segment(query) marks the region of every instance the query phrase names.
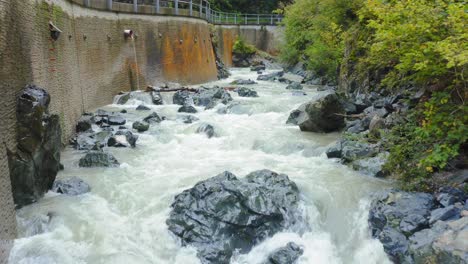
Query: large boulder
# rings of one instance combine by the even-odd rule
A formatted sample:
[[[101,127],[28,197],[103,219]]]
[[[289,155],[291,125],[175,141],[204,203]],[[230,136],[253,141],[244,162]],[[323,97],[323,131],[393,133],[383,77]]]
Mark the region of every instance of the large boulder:
[[[204,106],[208,108],[212,108],[213,107],[220,102],[224,104],[226,104],[233,100],[230,94],[222,88],[217,86],[216,86],[212,88],[203,88],[193,95],[193,103],[198,106]]]
[[[81,179],[76,177],[71,177],[71,178],[56,180],[53,185],[52,190],[54,192],[72,196],[79,195],[89,192],[90,192],[91,189],[89,185]]]
[[[296,82],[293,82],[287,86],[286,89],[291,90],[302,90],[303,88],[303,87],[300,83]]]
[[[304,227],[303,215],[299,209],[299,191],[295,183],[290,180],[287,175],[277,173],[267,170],[263,170],[250,173],[244,178],[239,180],[235,175],[229,172],[224,172],[214,177],[198,183],[192,188],[187,190],[176,196],[169,218],[166,222],[171,232],[181,239],[182,245],[195,247],[198,251],[198,255],[203,263],[229,263],[233,252],[246,253],[255,245],[278,232],[290,228],[300,230]]]
[[[150,124],[159,123],[163,121],[163,119],[155,112],[152,113],[148,116],[143,119],[143,121],[148,123]]]
[[[173,103],[179,105],[184,105],[190,103],[192,97],[192,93],[186,90],[180,90],[176,92],[175,93],[173,96]]]
[[[377,194],[372,202],[368,220],[372,233],[373,237],[378,238],[383,245],[385,251],[395,263],[406,263],[408,256],[408,249],[409,247],[408,236],[422,229],[429,227],[427,219],[430,215],[435,204],[432,195],[425,193],[410,193],[391,190],[381,192]]]
[[[258,97],[258,93],[255,91],[251,89],[244,87],[240,87],[235,90],[241,98],[242,97]]]
[[[282,247],[276,250],[268,256],[268,260],[263,264],[294,264],[304,252],[302,248],[298,245],[293,242],[289,242],[285,247]]]
[[[42,197],[44,193],[51,189],[57,173],[60,169],[61,134],[59,115],[49,115],[48,108],[51,99],[46,90],[33,85],[28,85],[22,90],[17,99],[16,113],[17,127],[16,126],[17,149],[12,151],[8,151],[8,156],[12,189],[14,201],[17,207],[20,207],[31,203]]]
[[[194,106],[190,105],[185,105],[181,107],[178,110],[179,113],[196,113],[198,112]]]
[[[76,132],[78,133],[92,131],[92,124],[94,123],[94,119],[92,115],[83,115],[78,121],[76,127]]]
[[[235,85],[250,85],[257,84],[256,82],[250,79],[246,80],[242,79],[237,79],[239,80],[236,80],[230,83],[230,84]]]
[[[257,78],[257,80],[264,81],[273,81],[278,80],[284,75],[284,71],[279,71],[281,72],[276,72],[268,74],[263,75],[259,75]]]
[[[209,138],[213,138],[211,137],[215,136],[215,130],[213,126],[205,123],[206,124],[202,124],[197,128],[196,133],[203,134],[204,134]]]
[[[90,151],[83,157],[79,160],[79,166],[82,167],[117,167],[120,165],[116,158],[112,155],[112,154],[100,151]]]
[[[328,93],[323,96],[310,102],[304,104],[299,107],[300,114],[295,119],[301,130],[313,132],[326,133],[336,131],[344,127],[344,119],[342,115],[344,110],[338,99],[338,96],[334,93]]]
[[[148,130],[150,125],[148,124],[150,123],[137,121],[132,124],[132,128],[138,131],[139,132],[144,132]]]

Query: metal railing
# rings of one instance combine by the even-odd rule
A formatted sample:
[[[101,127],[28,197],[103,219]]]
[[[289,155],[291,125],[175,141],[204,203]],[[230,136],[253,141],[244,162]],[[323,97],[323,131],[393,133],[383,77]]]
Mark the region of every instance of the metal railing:
[[[210,3],[206,0],[70,0],[73,2],[87,7],[118,12],[158,15],[169,15],[193,17],[201,18],[213,24],[240,25],[276,25],[282,21],[283,16],[275,14],[246,14],[222,12],[211,9]]]

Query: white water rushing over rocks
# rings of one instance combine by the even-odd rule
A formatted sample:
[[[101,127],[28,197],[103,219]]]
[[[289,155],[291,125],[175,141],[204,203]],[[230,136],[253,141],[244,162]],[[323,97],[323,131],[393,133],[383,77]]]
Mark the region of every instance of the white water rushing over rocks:
[[[121,164],[119,168],[78,168],[78,160],[84,153],[68,148],[61,155],[65,168],[57,178],[77,176],[89,183],[92,189],[90,193],[74,197],[49,193],[37,203],[21,209],[17,212],[21,239],[17,239],[10,257],[10,263],[113,263],[169,263],[182,264],[199,263],[195,249],[180,246],[179,242],[168,230],[165,222],[168,217],[174,196],[203,180],[227,170],[241,177],[255,170],[267,169],[286,174],[298,185],[307,211],[310,231],[301,236],[287,231],[280,233],[258,245],[248,254],[234,256],[232,264],[259,264],[265,261],[269,253],[291,241],[304,247],[304,253],[297,263],[329,264],[336,263],[390,263],[379,241],[371,238],[367,223],[369,196],[372,192],[389,187],[388,182],[362,175],[333,160],[329,160],[324,153],[327,147],[338,139],[339,134],[318,134],[301,132],[298,127],[285,124],[291,110],[318,94],[314,87],[305,88],[306,96],[292,96],[285,84],[259,81],[257,85],[247,86],[256,89],[260,98],[240,98],[233,92],[234,101],[242,103],[227,114],[218,114],[216,108],[204,111],[200,108],[197,117],[201,120],[188,125],[176,119],[178,106],[173,105],[169,97],[165,98],[166,105],[149,107],[169,119],[160,124],[152,125],[149,131],[140,134],[136,148],[110,148],[106,150],[114,154]],[[101,109],[114,110],[128,109],[127,126],[151,112],[134,110],[142,101],[131,100],[125,105],[111,105]],[[257,74],[246,69],[233,69],[231,78],[206,85],[225,85],[236,79],[256,79]],[[203,134],[194,133],[201,122],[214,125],[217,136],[210,139]]]

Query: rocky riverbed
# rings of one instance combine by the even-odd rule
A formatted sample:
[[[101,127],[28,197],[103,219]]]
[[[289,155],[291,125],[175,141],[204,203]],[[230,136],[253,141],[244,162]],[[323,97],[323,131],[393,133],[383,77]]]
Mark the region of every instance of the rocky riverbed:
[[[374,194],[392,187],[390,182],[363,174],[333,159],[328,159],[326,152],[339,141],[340,133],[303,132],[295,123],[286,124],[291,111],[313,101],[321,100],[330,94],[326,86],[318,86],[297,76],[275,70],[265,70],[261,73],[247,69],[233,69],[229,79],[194,87],[198,92],[157,93],[141,91],[117,95],[113,104],[87,113],[77,124],[77,135],[61,155],[64,170],[60,172],[52,189],[43,199],[17,211],[21,238],[16,240],[10,263],[243,263],[390,263],[392,256],[368,223],[370,210],[376,210]],[[336,130],[346,126],[345,120],[337,119]],[[302,130],[311,130],[309,124]],[[333,97],[327,104],[333,105]]]

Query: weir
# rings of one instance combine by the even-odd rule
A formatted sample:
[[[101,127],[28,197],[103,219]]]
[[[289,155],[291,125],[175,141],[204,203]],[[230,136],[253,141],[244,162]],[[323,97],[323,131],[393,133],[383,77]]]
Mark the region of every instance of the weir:
[[[99,0],[27,0],[23,1],[1,1],[0,6],[0,43],[2,68],[0,74],[2,95],[0,102],[2,109],[0,113],[0,214],[0,263],[5,262],[13,240],[17,235],[15,213],[12,197],[7,152],[15,153],[17,147],[16,136],[16,100],[18,92],[28,84],[36,84],[47,89],[52,99],[50,107],[51,114],[59,114],[62,131],[62,145],[67,144],[70,137],[75,131],[75,124],[83,112],[111,103],[113,96],[120,92],[152,84],[168,82],[178,82],[184,84],[195,84],[215,80],[217,73],[211,35],[217,35],[220,39],[217,51],[226,64],[230,65],[233,39],[239,36],[260,49],[273,53],[278,49],[276,45],[281,37],[280,30],[275,25],[283,19],[278,15],[234,14],[219,12],[211,9],[206,1],[121,1]],[[126,29],[133,29],[136,37],[134,41],[126,40],[122,33]],[[212,23],[216,25],[214,29],[209,28]],[[52,34],[50,24],[56,33]]]

